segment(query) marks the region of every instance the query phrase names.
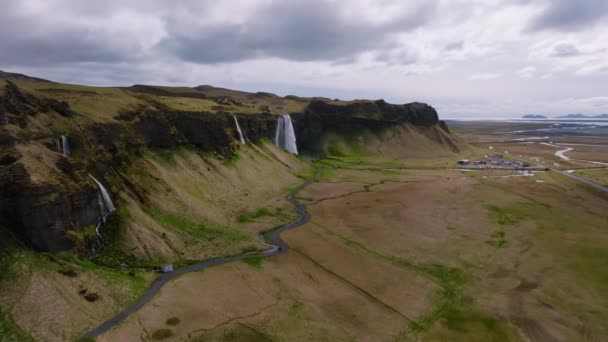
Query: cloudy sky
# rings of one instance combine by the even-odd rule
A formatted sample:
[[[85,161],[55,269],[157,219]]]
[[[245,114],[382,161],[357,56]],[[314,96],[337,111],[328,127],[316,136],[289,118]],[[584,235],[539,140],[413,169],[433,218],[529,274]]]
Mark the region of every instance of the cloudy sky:
[[[135,83],[192,86],[207,84],[252,91],[270,91],[281,95],[322,96],[345,99],[362,98],[382,98],[395,103],[422,101],[435,105],[443,118],[470,117],[511,117],[529,113],[560,114],[580,112],[594,114],[608,112],[608,0],[243,0],[185,1],[140,0],[73,1],[63,0],[0,0],[0,69],[28,74],[58,81],[95,85],[130,85]]]

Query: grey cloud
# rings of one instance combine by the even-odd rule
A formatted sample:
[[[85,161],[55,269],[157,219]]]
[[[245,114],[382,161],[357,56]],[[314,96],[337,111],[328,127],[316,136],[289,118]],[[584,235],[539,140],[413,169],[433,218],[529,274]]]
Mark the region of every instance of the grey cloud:
[[[459,42],[455,42],[447,44],[444,48],[444,50],[449,51],[455,51],[462,50],[464,47],[464,42],[462,41],[457,41]]]
[[[392,51],[382,51],[377,54],[375,60],[381,62],[391,65],[407,65],[414,64],[418,60],[418,56],[414,53],[410,51],[406,50],[398,51],[400,50],[394,50]]]
[[[562,43],[555,46],[554,45],[553,51],[551,55],[553,57],[571,57],[576,56],[582,54],[579,50],[575,45],[566,43]]]
[[[177,25],[169,25],[170,36],[161,41],[157,48],[167,53],[173,54],[187,61],[208,64],[226,62],[232,62],[260,57],[277,57],[297,61],[334,60],[350,60],[359,53],[386,46],[393,34],[410,30],[425,24],[431,18],[435,5],[431,4],[420,7],[410,13],[404,13],[388,23],[374,24],[353,18],[340,17],[340,8],[336,2],[323,0],[299,1],[277,2],[261,8],[242,25],[225,25],[202,29],[194,34],[180,31]]]
[[[594,24],[608,15],[608,1],[604,0],[554,0],[548,2],[548,5],[542,13],[533,20],[529,27],[530,30],[535,31],[549,29],[564,31],[575,30],[581,29],[589,25]]]
[[[51,17],[40,17],[21,11],[17,2],[11,2],[2,5],[2,11],[0,17],[1,28],[0,33],[0,61],[1,65],[22,66],[53,65],[63,63],[86,62],[119,62],[127,59],[137,53],[138,48],[136,44],[121,44],[119,37],[104,36],[86,26],[79,24],[77,20],[58,23],[45,20]]]

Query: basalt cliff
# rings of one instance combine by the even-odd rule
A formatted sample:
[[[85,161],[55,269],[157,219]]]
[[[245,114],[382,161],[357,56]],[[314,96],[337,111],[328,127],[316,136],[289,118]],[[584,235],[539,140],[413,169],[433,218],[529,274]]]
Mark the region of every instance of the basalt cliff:
[[[449,151],[458,151],[459,144],[431,106],[420,103],[396,105],[382,101],[343,101],[320,98],[281,97],[267,93],[248,93],[207,86],[192,88],[172,88],[139,85],[127,88],[100,88],[61,84],[17,74],[0,72],[0,225],[18,240],[36,250],[55,252],[76,248],[85,252],[90,250],[95,238],[91,233],[100,223],[101,215],[99,186],[91,178],[98,179],[118,202],[117,207],[121,207],[121,198],[147,204],[151,190],[135,180],[143,171],[135,165],[149,153],[160,154],[178,149],[194,150],[205,158],[228,161],[235,158],[242,147],[235,123],[236,117],[247,145],[271,144],[276,136],[278,114],[290,114],[300,154],[319,156],[331,154],[330,142],[337,137],[344,136],[351,140],[362,134],[380,137],[389,129],[397,127],[420,132],[433,143]],[[69,144],[69,154],[63,146],[61,138]]]

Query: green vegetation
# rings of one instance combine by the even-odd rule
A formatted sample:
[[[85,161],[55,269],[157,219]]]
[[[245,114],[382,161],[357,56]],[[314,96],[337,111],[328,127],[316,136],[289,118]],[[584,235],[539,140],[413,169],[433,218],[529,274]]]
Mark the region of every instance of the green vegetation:
[[[506,233],[503,231],[498,231],[492,234],[490,239],[486,241],[487,244],[496,248],[502,248],[507,247],[508,243],[508,242],[505,237],[506,237]]]
[[[174,326],[178,325],[181,321],[178,317],[171,317],[167,319],[166,322],[167,325]]]
[[[245,223],[254,221],[259,218],[267,216],[271,216],[273,214],[265,208],[261,208],[252,213],[240,215],[236,218],[239,223]]]
[[[518,207],[514,207],[504,208],[493,205],[483,205],[489,212],[489,214],[493,221],[502,226],[507,225],[512,225],[520,221],[526,217],[524,212]]]
[[[174,334],[173,330],[169,329],[159,329],[155,331],[154,331],[151,336],[153,340],[164,340],[169,338],[173,336]]]
[[[230,165],[234,165],[235,164],[240,160],[240,155],[239,157],[238,153],[234,152],[226,161],[226,164]]]
[[[212,341],[233,342],[240,342],[244,341],[251,342],[262,342],[275,341],[272,338],[266,335],[250,326],[243,323],[238,323],[238,326],[231,328],[227,327],[220,332],[204,334],[188,340],[190,342],[208,342]]]
[[[265,217],[276,217],[280,219],[286,219],[290,216],[282,210],[284,208],[275,208],[274,213],[265,208],[260,208],[254,212],[246,214],[240,215],[236,218],[239,223],[246,223],[255,221],[260,218]]]
[[[440,319],[467,309],[472,303],[472,299],[468,296],[464,294],[464,286],[470,281],[470,274],[466,269],[462,268],[450,267],[439,264],[425,264],[415,263],[405,259],[393,256],[388,256],[371,249],[362,243],[328,229],[314,222],[313,223],[324,230],[327,234],[338,238],[344,242],[347,246],[359,250],[386,261],[396,266],[413,271],[438,284],[441,288],[435,295],[435,303],[431,312],[410,324],[404,333],[410,332],[421,332],[426,330],[435,322]]]
[[[153,269],[164,263],[166,260],[148,260],[144,261],[136,258],[131,254],[123,244],[123,236],[125,228],[125,223],[130,217],[127,206],[118,206],[116,213],[109,217],[103,228],[103,233],[105,245],[100,254],[94,260],[95,264],[114,269],[121,269],[125,267],[140,268]]]
[[[13,268],[13,258],[9,256],[5,257],[0,257],[0,281],[4,281],[9,280],[14,278],[17,274]]]
[[[571,257],[568,266],[577,276],[583,283],[592,285],[605,303],[608,303],[608,271],[605,266],[608,262],[608,251],[605,247],[601,247],[596,243],[589,241],[581,241],[571,250]]]
[[[77,339],[76,342],[94,342],[97,340],[93,337],[81,337]]]
[[[242,259],[242,261],[251,266],[257,269],[259,269],[261,268],[264,261],[264,257],[262,256],[253,256]]]
[[[197,223],[181,217],[152,208],[145,208],[144,211],[160,224],[166,227],[175,229],[178,231],[186,233],[192,237],[209,241],[220,239],[227,243],[235,243],[245,241],[249,238],[244,233],[228,227],[223,228],[215,227],[207,223]]]
[[[123,110],[133,108],[138,105],[146,105],[145,99],[140,98],[129,92],[118,88],[100,87],[93,87],[78,85],[72,85],[56,83],[44,83],[24,81],[14,81],[19,87],[31,91],[35,91],[42,95],[62,101],[66,101],[70,103],[71,108],[78,113],[96,121],[110,121]]]
[[[86,273],[93,274],[100,279],[110,283],[124,283],[129,289],[129,294],[125,298],[130,302],[135,300],[149,288],[149,281],[143,275],[135,273],[129,274],[129,270],[120,265],[114,268],[103,267],[103,266],[86,258],[80,257],[71,252],[64,251],[59,253],[54,256],[51,256],[51,260],[65,267],[78,273]]]
[[[16,324],[12,319],[8,313],[5,313],[0,307],[0,341],[25,341],[34,341],[34,339]]]
[[[466,310],[468,311],[452,311],[446,314],[441,320],[446,329],[437,332],[431,331],[426,337],[426,339],[436,341],[461,341],[484,342],[496,342],[515,341],[519,339],[515,332],[508,324],[488,315],[479,312]]]
[[[317,180],[315,181],[319,182],[330,179],[335,177],[338,171],[334,168],[330,167],[327,167],[323,168]]]
[[[532,202],[519,202],[493,211],[513,219],[502,219],[502,222],[519,221],[525,219],[531,221],[535,227],[532,234],[548,253],[556,254],[560,260],[555,262],[581,281],[576,283],[590,293],[595,294],[600,302],[608,306],[608,271],[604,266],[608,261],[608,252],[605,247],[605,227],[599,222],[593,224],[592,215],[582,222],[580,218],[571,212],[552,207],[542,203]],[[571,297],[562,295],[552,292],[555,302],[561,303],[562,307],[576,315],[587,314],[594,316],[601,322],[608,322],[608,314],[599,312],[593,313],[587,308],[580,307]],[[568,239],[563,238],[568,235]],[[608,325],[604,325],[607,330]]]
[[[72,242],[73,246],[72,250],[80,255],[85,256],[88,251],[88,244],[92,243],[96,238],[96,225],[90,225],[82,229],[69,230],[66,234],[68,239]]]

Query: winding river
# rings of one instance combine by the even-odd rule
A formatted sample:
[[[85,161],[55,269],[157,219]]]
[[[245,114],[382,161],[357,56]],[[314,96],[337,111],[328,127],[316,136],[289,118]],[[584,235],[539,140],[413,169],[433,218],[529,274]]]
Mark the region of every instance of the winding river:
[[[608,166],[608,163],[604,162],[594,161],[590,160],[574,159],[569,157],[564,154],[571,151],[575,149],[572,147],[568,147],[542,142],[544,143],[540,143],[540,144],[560,149],[553,154],[561,159],[570,161],[574,161],[590,163],[598,165],[607,166]],[[601,146],[603,145],[598,145]]]
[[[270,248],[258,254],[242,254],[229,257],[213,259],[205,261],[175,270],[174,272],[161,274],[154,280],[148,289],[137,301],[127,308],[117,314],[94,329],[86,333],[83,337],[96,337],[110,330],[131,315],[139,310],[153,298],[158,293],[161,288],[171,280],[187,273],[200,271],[207,268],[240,260],[254,256],[260,256],[268,257],[280,254],[288,250],[289,246],[282,240],[280,236],[282,232],[304,225],[310,220],[310,215],[307,211],[305,206],[297,201],[296,196],[303,189],[315,181],[325,167],[320,167],[312,177],[289,193],[287,199],[294,207],[294,209],[298,216],[296,220],[281,227],[259,236],[260,242]]]

